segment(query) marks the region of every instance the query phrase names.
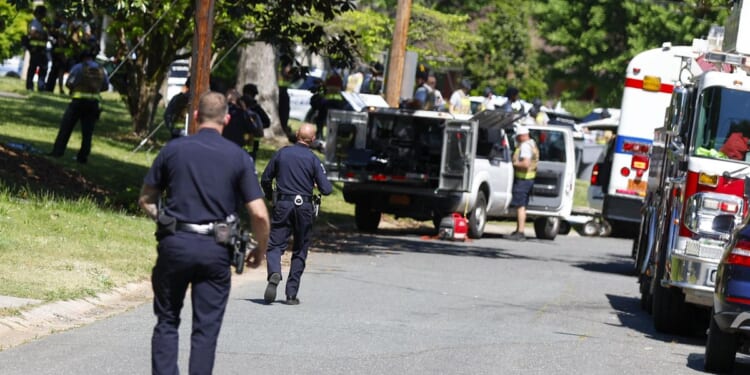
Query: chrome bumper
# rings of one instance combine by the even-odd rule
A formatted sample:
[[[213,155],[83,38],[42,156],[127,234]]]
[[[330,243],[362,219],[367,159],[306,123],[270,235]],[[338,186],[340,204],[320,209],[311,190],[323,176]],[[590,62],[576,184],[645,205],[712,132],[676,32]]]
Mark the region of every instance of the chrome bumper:
[[[672,253],[670,257],[669,266],[669,280],[662,280],[662,286],[676,287],[682,289],[687,302],[709,307],[713,305],[713,297],[718,259],[710,260],[693,256]]]

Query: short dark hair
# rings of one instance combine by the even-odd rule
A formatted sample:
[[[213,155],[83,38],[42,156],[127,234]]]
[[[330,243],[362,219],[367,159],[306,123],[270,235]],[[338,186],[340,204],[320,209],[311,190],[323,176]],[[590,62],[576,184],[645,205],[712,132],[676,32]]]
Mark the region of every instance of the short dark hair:
[[[201,124],[207,122],[213,122],[223,124],[225,115],[228,113],[228,107],[225,95],[214,91],[209,91],[201,96],[198,106],[198,123]]]
[[[47,10],[45,6],[43,5],[40,5],[36,6],[33,13],[36,16],[46,17]]]
[[[243,95],[246,95],[251,97],[255,97],[258,93],[258,89],[256,85],[251,83],[250,83],[243,85],[242,91]]]

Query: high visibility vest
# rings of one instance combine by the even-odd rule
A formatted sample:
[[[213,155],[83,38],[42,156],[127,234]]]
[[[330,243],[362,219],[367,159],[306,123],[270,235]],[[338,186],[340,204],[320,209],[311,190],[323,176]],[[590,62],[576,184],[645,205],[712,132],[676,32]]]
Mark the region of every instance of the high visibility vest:
[[[539,156],[539,150],[532,138],[526,141],[518,145],[514,152],[512,160],[516,161],[519,160],[520,153],[522,145],[527,143],[531,146],[532,150],[532,155],[530,164],[528,168],[515,167],[514,174],[515,178],[521,179],[530,180],[535,178],[538,164]]]

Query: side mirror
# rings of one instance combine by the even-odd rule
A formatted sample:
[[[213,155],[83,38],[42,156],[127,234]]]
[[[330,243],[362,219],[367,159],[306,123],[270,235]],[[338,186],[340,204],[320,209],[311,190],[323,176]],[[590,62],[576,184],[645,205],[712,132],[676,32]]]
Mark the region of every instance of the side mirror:
[[[675,136],[680,134],[683,125],[686,119],[688,100],[689,102],[689,92],[684,86],[679,86],[674,89],[671,100],[670,106],[668,110],[667,122],[666,126],[667,126],[669,135]]]

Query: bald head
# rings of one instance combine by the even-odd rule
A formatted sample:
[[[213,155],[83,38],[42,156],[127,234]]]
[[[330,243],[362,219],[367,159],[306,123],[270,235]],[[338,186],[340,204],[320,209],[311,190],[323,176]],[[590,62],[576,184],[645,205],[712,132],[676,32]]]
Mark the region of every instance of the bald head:
[[[315,130],[316,132],[315,126],[309,123],[303,123],[300,127],[296,134],[297,140],[308,145],[312,144],[315,139]]]

